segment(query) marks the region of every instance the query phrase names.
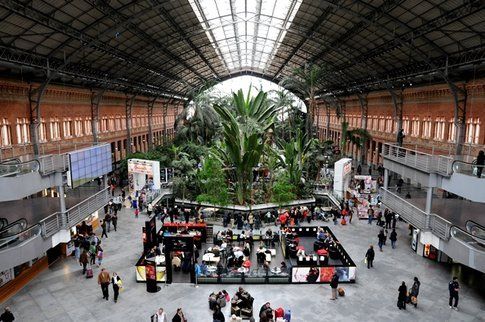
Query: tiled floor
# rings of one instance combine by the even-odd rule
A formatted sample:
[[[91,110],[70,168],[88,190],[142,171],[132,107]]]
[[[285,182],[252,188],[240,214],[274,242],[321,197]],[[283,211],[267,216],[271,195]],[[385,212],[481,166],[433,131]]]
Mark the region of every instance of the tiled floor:
[[[336,301],[330,301],[330,289],[328,285],[249,285],[245,288],[255,297],[255,312],[259,312],[259,308],[265,301],[270,301],[273,307],[291,308],[294,322],[348,321],[485,321],[485,299],[472,289],[463,284],[460,298],[460,312],[449,310],[447,283],[451,275],[450,267],[430,261],[413,253],[409,245],[407,224],[398,223],[398,247],[394,251],[387,245],[382,253],[376,252],[375,269],[367,270],[362,260],[368,245],[377,241],[378,227],[368,225],[366,221],[353,221],[351,225],[330,227],[358,266],[357,283],[344,285],[346,296]],[[171,319],[177,307],[183,307],[189,322],[212,322],[211,314],[208,308],[207,297],[212,291],[225,288],[232,296],[239,285],[202,285],[197,288],[190,284],[171,284],[155,294],[145,292],[145,285],[136,283],[134,265],[139,257],[142,246],[141,229],[144,218],[134,219],[131,211],[124,209],[120,217],[118,232],[111,232],[108,239],[103,239],[105,254],[104,266],[111,271],[116,271],[124,280],[125,289],[117,303],[104,301],[95,278],[87,280],[82,276],[80,267],[73,258],[65,259],[44,272],[4,305],[10,305],[18,321],[149,321],[149,317],[159,307],[165,308]],[[407,311],[401,311],[396,308],[397,289],[401,282],[411,283],[413,276],[418,276],[422,282],[418,308],[409,307]],[[225,314],[229,316],[229,306],[225,307]],[[96,267],[95,275],[100,271]]]

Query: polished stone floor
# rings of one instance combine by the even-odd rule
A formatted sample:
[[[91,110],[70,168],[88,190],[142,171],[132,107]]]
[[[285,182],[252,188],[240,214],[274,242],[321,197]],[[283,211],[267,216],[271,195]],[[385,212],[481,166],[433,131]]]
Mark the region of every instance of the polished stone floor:
[[[366,221],[353,221],[351,225],[330,227],[358,266],[356,283],[343,285],[346,291],[346,296],[335,301],[330,301],[330,289],[328,285],[249,285],[245,288],[255,297],[254,311],[258,312],[263,302],[270,301],[273,307],[291,308],[294,322],[354,321],[485,321],[485,300],[473,289],[463,284],[460,296],[459,312],[448,308],[448,282],[453,271],[449,266],[430,261],[413,253],[409,245],[407,224],[398,223],[398,246],[394,251],[387,245],[382,253],[377,252],[374,269],[368,270],[363,263],[364,253],[370,243],[377,244],[378,226],[368,225]],[[96,278],[87,280],[82,276],[80,267],[72,257],[62,260],[43,273],[2,306],[9,304],[18,321],[149,321],[149,317],[159,307],[165,308],[171,319],[177,307],[183,307],[189,322],[212,322],[211,314],[208,308],[207,296],[213,291],[225,288],[232,296],[239,285],[202,285],[197,288],[190,284],[173,284],[165,287],[157,294],[146,293],[144,284],[136,284],[134,265],[139,257],[142,246],[141,233],[144,217],[135,219],[130,210],[124,209],[120,216],[118,232],[110,232],[108,239],[102,239],[105,251],[104,267],[111,271],[116,271],[124,280],[125,290],[120,296],[118,303],[103,300]],[[410,284],[414,275],[422,281],[418,308],[408,307],[408,311],[401,311],[396,308],[397,290],[402,280]],[[229,306],[225,307],[225,314],[229,317]],[[100,269],[95,268],[95,276]]]

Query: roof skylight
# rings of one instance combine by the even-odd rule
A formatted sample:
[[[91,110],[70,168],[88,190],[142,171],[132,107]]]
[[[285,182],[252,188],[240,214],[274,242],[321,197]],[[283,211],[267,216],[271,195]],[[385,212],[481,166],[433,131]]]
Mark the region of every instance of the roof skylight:
[[[188,0],[220,59],[223,60],[229,72],[247,69],[255,70],[264,73],[284,38],[303,0]]]

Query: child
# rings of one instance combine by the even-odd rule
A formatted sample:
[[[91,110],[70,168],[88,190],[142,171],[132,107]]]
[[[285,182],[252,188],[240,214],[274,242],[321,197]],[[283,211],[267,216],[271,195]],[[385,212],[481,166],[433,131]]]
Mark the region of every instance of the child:
[[[139,213],[139,209],[137,208],[136,207],[134,212],[135,214],[135,218],[138,218]]]

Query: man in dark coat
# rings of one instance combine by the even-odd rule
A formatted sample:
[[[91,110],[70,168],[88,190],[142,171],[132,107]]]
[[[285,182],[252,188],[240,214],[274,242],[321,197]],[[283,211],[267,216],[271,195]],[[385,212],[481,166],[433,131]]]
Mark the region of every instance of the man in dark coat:
[[[372,266],[373,268],[373,262],[375,255],[374,248],[373,250],[373,245],[370,245],[368,250],[367,251],[365,255],[365,257],[367,261],[367,266],[369,270]]]

